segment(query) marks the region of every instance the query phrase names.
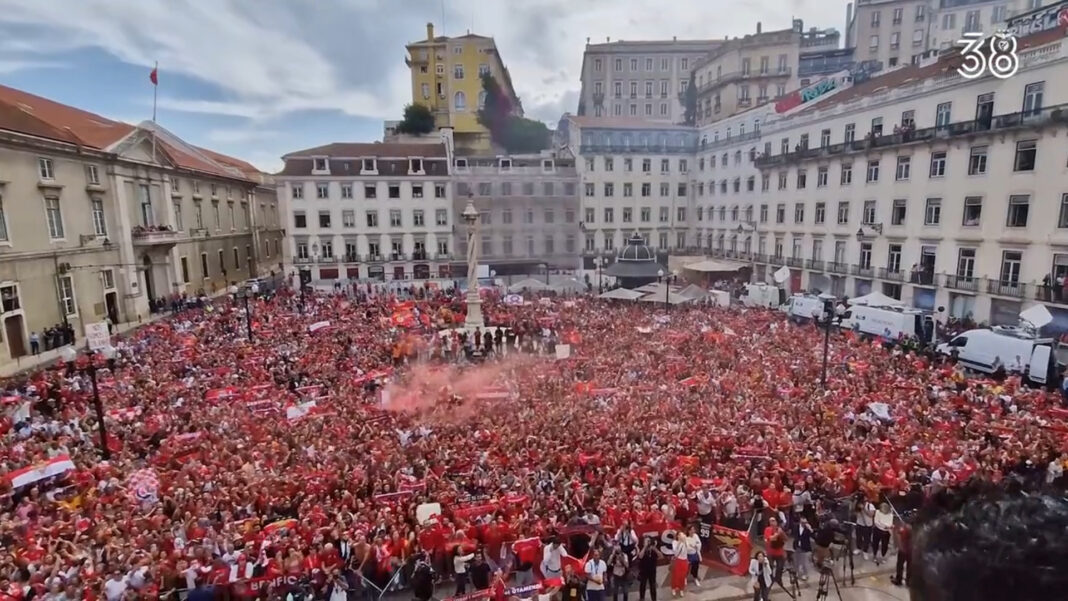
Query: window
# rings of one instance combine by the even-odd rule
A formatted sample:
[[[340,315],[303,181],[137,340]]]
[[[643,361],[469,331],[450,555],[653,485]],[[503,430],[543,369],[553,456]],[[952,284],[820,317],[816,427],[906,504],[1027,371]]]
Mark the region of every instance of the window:
[[[54,180],[54,165],[52,159],[46,158],[39,158],[38,160],[39,176],[41,180]]]
[[[651,183],[641,183],[641,197],[651,197]]]
[[[872,51],[879,47],[879,35],[870,35],[869,47]]]
[[[365,199],[375,199],[377,196],[377,186],[374,184],[365,184],[364,189],[364,193]]]
[[[438,226],[448,226],[448,209],[435,209],[435,224]]]
[[[614,211],[612,207],[605,207],[604,210],[604,223],[614,223]]]
[[[213,201],[212,203],[214,223],[214,226],[217,231],[221,230],[221,217],[220,206],[218,201]]]
[[[511,209],[503,209],[502,212],[502,221],[501,219],[502,224],[513,224],[513,215]]]
[[[423,186],[420,184],[412,184],[412,197],[418,199],[423,198]]]
[[[945,176],[946,164],[946,151],[940,151],[931,153],[930,172],[930,178],[937,178]]]
[[[677,187],[677,195],[680,197],[685,197],[687,194],[687,183],[679,183]]]
[[[891,225],[899,226],[905,223],[907,215],[907,199],[895,199],[892,201],[891,218]]]
[[[664,174],[670,173],[670,161],[667,159],[662,159],[660,169],[661,173]]]
[[[1026,115],[1033,115],[1037,114],[1041,111],[1043,98],[1044,86],[1044,82],[1035,82],[1027,85],[1024,90],[1023,107],[1023,113]]]
[[[585,197],[593,197],[595,194],[595,183],[585,183],[584,186]]]
[[[91,198],[91,206],[94,234],[99,237],[103,237],[107,235],[107,230],[103,202],[100,198]]]
[[[962,226],[971,227],[976,227],[980,225],[982,209],[982,197],[965,197],[962,220]],[[1062,216],[1064,209],[1064,204],[1062,201]]]
[[[365,215],[367,227],[370,228],[377,228],[379,219],[378,218],[378,211],[367,211]]]
[[[935,126],[941,128],[946,127],[950,124],[951,114],[951,102],[937,104]]]
[[[182,205],[180,201],[175,201],[173,204],[175,223],[175,229],[179,231],[184,230],[184,223],[182,211]]]
[[[814,217],[814,222],[817,226],[825,223],[826,215],[826,204],[823,202],[819,202],[815,204]]]
[[[925,11],[926,7],[923,3],[916,6],[914,21],[916,22],[920,22],[924,21],[925,17]]]
[[[455,110],[460,111],[466,111],[466,94],[462,91],[457,91],[454,96],[454,106]]]
[[[902,8],[895,8],[892,13],[893,17],[892,18],[892,24],[897,25],[902,22],[903,10]]]
[[[768,205],[762,204],[759,208],[759,223],[767,223],[768,219]],[[721,219],[722,221],[723,209],[721,206]]]
[[[787,182],[788,176],[786,172],[780,172],[778,175],[778,179],[777,190],[785,190],[787,187]]]
[[[898,181],[907,181],[910,176],[910,164],[911,158],[907,156],[897,156],[897,162],[895,178]]]
[[[874,136],[881,136],[883,132],[883,121],[881,117],[876,117],[871,120],[871,134]]]
[[[196,229],[204,229],[202,202],[194,202],[194,217]]]
[[[100,181],[98,167],[95,165],[87,165],[86,168],[87,178],[87,182],[92,185],[99,185]],[[177,187],[175,187],[173,191],[177,191]]]
[[[838,203],[837,216],[837,223],[840,225],[844,225],[849,223],[849,201],[842,201]]]
[[[66,316],[71,316],[76,315],[77,311],[72,276],[67,275],[58,277],[60,300],[61,305]]]
[[[633,189],[632,184],[628,182],[623,184],[622,191],[623,197],[633,197]]]
[[[676,207],[676,223],[685,223],[686,219],[686,207]]]
[[[1030,195],[1011,195],[1009,201],[1006,227],[1023,228],[1027,227]]]
[[[879,27],[880,25],[881,16],[880,11],[876,10],[871,13],[871,19],[870,23],[871,27]]]
[[[830,146],[831,142],[831,129],[824,129],[821,131],[820,142],[820,147],[823,148]]]
[[[669,207],[660,207],[658,213],[659,221],[662,223],[667,223],[669,220]]]
[[[435,183],[434,186],[434,197],[438,199],[442,199],[446,198],[447,194],[446,184],[442,183]]]
[[[328,199],[329,193],[328,184],[324,183],[319,183],[316,187],[317,191],[316,195],[318,199]]]
[[[794,224],[803,224],[804,220],[804,213],[805,205],[802,203],[796,203],[795,205]]]
[[[291,185],[291,195],[293,199],[303,199],[303,184],[295,184],[297,183]],[[196,184],[196,182],[193,183]]]
[[[684,71],[688,70],[688,58],[685,58],[685,57],[680,59],[680,70]]]
[[[874,183],[878,181],[879,177],[880,160],[870,160],[867,164],[866,181],[869,183]]]
[[[63,239],[65,235],[59,197],[45,197],[45,204],[47,223],[50,239],[56,240]]]
[[[972,147],[970,152],[968,172],[969,175],[981,175],[986,173],[988,147],[984,145],[982,146]]]
[[[862,224],[869,225],[874,224],[876,219],[876,200],[866,200],[863,205],[862,218]]]
[[[1020,283],[1020,275],[1022,260],[1022,251],[1017,251],[1007,250],[1002,252],[1002,261],[1000,273],[1000,283],[1003,285],[1009,285],[1014,286]]]
[[[1034,171],[1037,149],[1037,140],[1024,140],[1016,142],[1016,148],[1014,164],[1014,172],[1025,172]]]
[[[614,184],[611,182],[605,182],[604,185],[604,197],[610,197],[614,196]]]
[[[852,181],[852,163],[845,163],[841,165],[840,185],[844,186],[846,185],[850,185]]]
[[[800,190],[806,188],[807,182],[807,172],[802,169],[798,169],[796,176],[796,188]]]
[[[817,187],[823,188],[827,186],[828,178],[828,167],[822,166],[818,167],[817,174]]]
[[[307,226],[307,219],[306,214],[302,211],[294,212],[294,228],[299,229],[305,229]]]
[[[926,198],[924,225],[929,226],[936,226],[940,224],[941,210],[941,198]]]
[[[618,72],[623,70],[622,69],[622,59],[618,58],[617,57],[614,61],[614,70]]]
[[[946,31],[952,30],[956,28],[955,24],[955,20],[956,14],[953,13],[943,14],[942,21],[942,29]]]

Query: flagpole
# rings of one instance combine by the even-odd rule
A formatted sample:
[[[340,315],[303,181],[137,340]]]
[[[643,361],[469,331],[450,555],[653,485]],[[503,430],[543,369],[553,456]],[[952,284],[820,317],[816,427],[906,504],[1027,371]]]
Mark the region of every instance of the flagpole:
[[[158,81],[153,81],[153,101],[152,122],[154,126],[156,125],[157,113],[158,85]],[[156,163],[156,136],[155,127],[153,127],[152,136],[152,161]],[[158,74],[158,61],[155,61],[153,74]]]

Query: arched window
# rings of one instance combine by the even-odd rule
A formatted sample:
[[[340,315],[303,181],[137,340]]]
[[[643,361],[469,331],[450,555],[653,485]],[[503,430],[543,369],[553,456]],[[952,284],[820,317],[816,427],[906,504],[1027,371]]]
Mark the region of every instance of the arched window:
[[[478,102],[478,109],[482,109],[485,105],[487,94],[485,90],[479,91]]]
[[[462,91],[457,91],[454,96],[454,104],[455,110],[460,111],[466,110],[466,94]]]

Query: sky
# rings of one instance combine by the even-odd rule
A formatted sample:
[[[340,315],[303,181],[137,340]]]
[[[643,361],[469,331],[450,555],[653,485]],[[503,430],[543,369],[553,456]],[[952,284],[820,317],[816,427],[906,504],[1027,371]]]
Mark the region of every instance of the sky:
[[[159,62],[157,123],[189,142],[241,158],[270,173],[281,169],[283,153],[330,143],[381,140],[383,119],[398,119],[411,94],[405,44],[425,37],[425,23],[434,22],[437,35],[460,35],[471,32],[494,37],[527,114],[553,126],[564,112],[576,112],[582,56],[586,41],[658,39],[715,39],[752,33],[760,21],[764,31],[790,27],[792,17],[802,18],[808,27],[844,29],[845,0],[359,0],[0,0],[0,83],[133,124],[152,117],[153,91],[148,72]]]

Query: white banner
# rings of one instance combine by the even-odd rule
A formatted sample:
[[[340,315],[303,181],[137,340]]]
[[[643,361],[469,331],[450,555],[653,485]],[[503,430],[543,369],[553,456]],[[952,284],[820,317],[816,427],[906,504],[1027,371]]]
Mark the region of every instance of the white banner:
[[[569,358],[571,354],[571,348],[569,344],[557,344],[555,348],[556,359],[560,360]]]
[[[99,351],[110,346],[110,336],[106,322],[86,323],[84,328],[86,340],[89,350],[95,351]]]

